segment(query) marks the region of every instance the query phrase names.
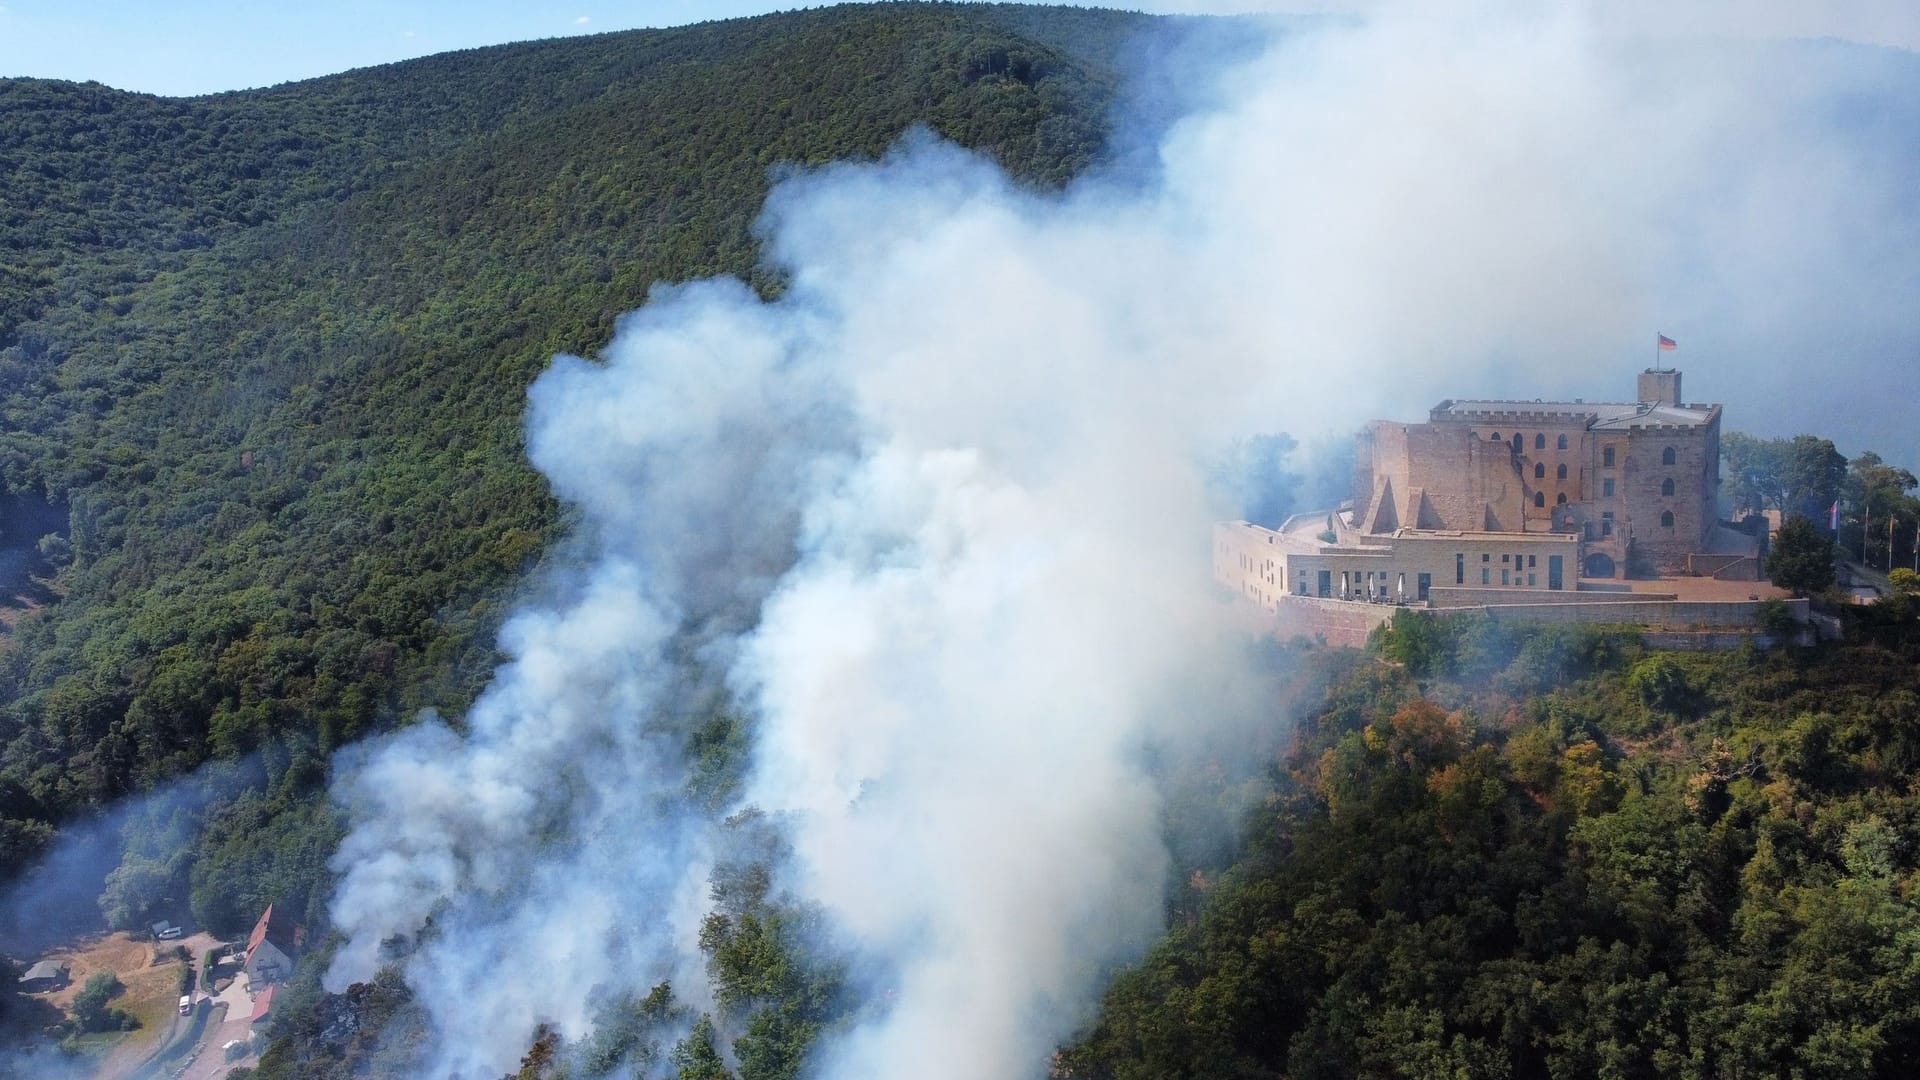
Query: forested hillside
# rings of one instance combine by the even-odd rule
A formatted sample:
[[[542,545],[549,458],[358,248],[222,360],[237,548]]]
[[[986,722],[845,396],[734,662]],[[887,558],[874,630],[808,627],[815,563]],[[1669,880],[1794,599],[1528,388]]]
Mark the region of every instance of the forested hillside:
[[[1249,818],[1246,852],[1222,874],[1195,873],[1166,940],[1111,988],[1097,1026],[1063,1054],[1055,1074],[1091,1080],[1253,1077],[1902,1077],[1920,1054],[1920,854],[1913,841],[1920,765],[1920,642],[1911,595],[1855,617],[1851,646],[1691,655],[1647,653],[1634,635],[1597,628],[1505,632],[1493,621],[1458,625],[1433,648],[1389,630],[1375,659],[1352,658],[1295,742],[1274,759],[1264,802]]]
[[[204,923],[231,933],[271,898],[298,904],[316,924],[332,825],[317,799],[331,749],[430,704],[460,711],[493,663],[492,638],[509,592],[560,533],[559,510],[523,457],[523,391],[556,351],[592,351],[653,283],[728,272],[779,289],[757,266],[752,224],[774,169],[878,154],[916,123],[990,154],[1029,184],[1059,185],[1099,153],[1116,82],[1108,66],[1139,17],[1074,10],[890,4],[475,50],[251,92],[177,101],[43,80],[0,80],[0,490],[39,515],[0,539],[27,568],[0,641],[0,859],[17,872],[63,823],[217,759],[261,762],[266,781],[222,797],[221,828],[189,846],[135,835],[109,910],[133,924],[161,897],[187,895]]]

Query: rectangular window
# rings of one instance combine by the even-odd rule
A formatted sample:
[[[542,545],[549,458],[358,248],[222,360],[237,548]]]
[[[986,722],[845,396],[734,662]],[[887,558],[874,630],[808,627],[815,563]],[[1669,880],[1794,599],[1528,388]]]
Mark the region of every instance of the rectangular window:
[[[1527,576],[1527,584],[1529,587],[1533,587],[1537,585],[1537,575],[1533,573],[1529,573]]]
[[[1503,565],[1508,563],[1509,557],[1507,554],[1503,553],[1502,557],[1502,561]]]
[[[1527,565],[1530,569],[1537,567],[1537,555],[1527,555]]]
[[[1490,570],[1483,566],[1481,578],[1481,584],[1485,585],[1490,583]]]
[[[1456,553],[1456,585],[1464,585],[1464,553]]]
[[[1610,498],[1614,496],[1614,482],[1613,478],[1604,478],[1602,482],[1602,496]]]
[[[1486,553],[1482,553],[1482,559],[1483,563],[1490,563],[1490,554]]]
[[[1501,582],[1502,586],[1510,584],[1509,576],[1511,572],[1503,567],[1501,574]]]
[[[1603,448],[1603,466],[1611,468],[1615,465],[1615,448],[1610,445]]]

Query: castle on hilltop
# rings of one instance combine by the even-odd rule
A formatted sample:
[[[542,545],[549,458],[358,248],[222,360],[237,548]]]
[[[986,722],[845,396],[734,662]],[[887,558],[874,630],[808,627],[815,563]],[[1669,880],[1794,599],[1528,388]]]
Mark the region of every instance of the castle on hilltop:
[[[1432,408],[1426,423],[1372,422],[1357,436],[1353,497],[1333,509],[1294,515],[1274,530],[1240,520],[1215,526],[1215,579],[1286,621],[1319,612],[1301,625],[1326,637],[1327,626],[1374,625],[1403,605],[1450,609],[1536,607],[1529,618],[1572,618],[1594,604],[1681,603],[1679,583],[1702,580],[1760,582],[1767,534],[1718,519],[1721,406],[1683,402],[1681,371],[1650,369],[1639,375],[1635,402],[1446,400]],[[1665,609],[1653,613],[1659,625],[1752,625],[1748,612]],[[1340,604],[1389,607],[1359,619],[1325,617]],[[1598,619],[1648,614],[1611,606]],[[1672,585],[1675,592],[1642,586],[1648,579]]]

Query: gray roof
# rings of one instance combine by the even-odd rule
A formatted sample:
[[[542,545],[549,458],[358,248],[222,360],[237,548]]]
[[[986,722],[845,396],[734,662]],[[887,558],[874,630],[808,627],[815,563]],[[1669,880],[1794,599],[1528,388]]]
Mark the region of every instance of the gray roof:
[[[31,967],[19,981],[56,980],[64,977],[68,967],[63,963],[53,960],[42,960]]]
[[[1447,400],[1434,407],[1432,411],[1433,418],[1454,417],[1462,419],[1482,417],[1489,419],[1549,415],[1568,419],[1587,418],[1589,428],[1615,430],[1662,425],[1688,427],[1700,426],[1710,422],[1716,410],[1715,406],[1682,406],[1639,403],[1523,401],[1518,400]]]

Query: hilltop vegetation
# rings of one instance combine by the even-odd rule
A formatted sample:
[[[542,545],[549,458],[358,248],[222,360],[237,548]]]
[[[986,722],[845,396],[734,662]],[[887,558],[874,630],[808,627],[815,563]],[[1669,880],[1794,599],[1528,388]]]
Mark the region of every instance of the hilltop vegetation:
[[[1249,819],[1247,849],[1225,873],[1195,872],[1168,937],[1110,989],[1099,1022],[1063,1056],[1056,1074],[1090,1080],[1285,1077],[1902,1077],[1920,1054],[1920,851],[1912,842],[1920,808],[1920,644],[1909,605],[1865,642],[1811,652],[1648,654],[1630,633],[1530,629],[1515,638],[1484,622],[1420,665],[1355,660],[1272,768],[1269,793]]]

